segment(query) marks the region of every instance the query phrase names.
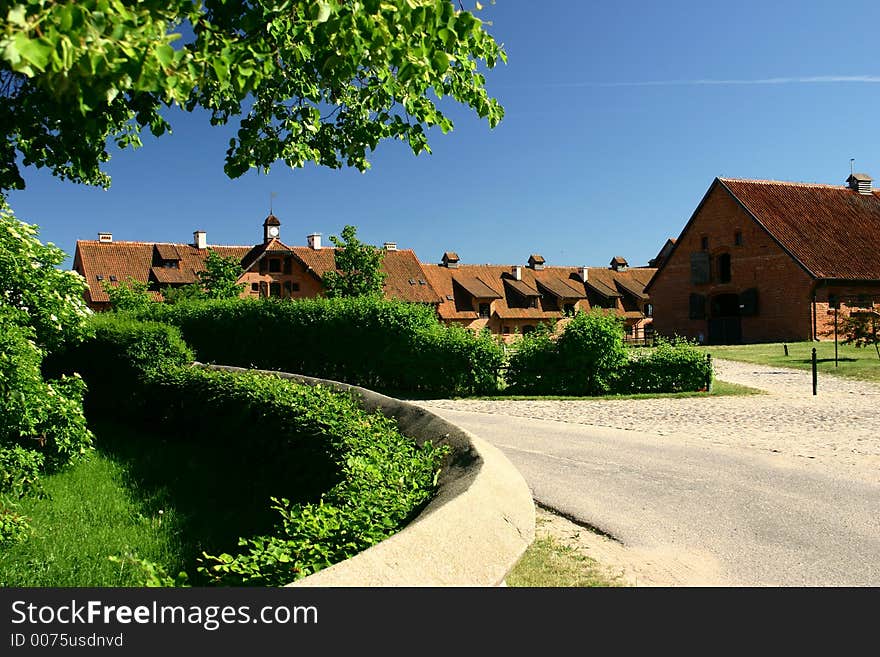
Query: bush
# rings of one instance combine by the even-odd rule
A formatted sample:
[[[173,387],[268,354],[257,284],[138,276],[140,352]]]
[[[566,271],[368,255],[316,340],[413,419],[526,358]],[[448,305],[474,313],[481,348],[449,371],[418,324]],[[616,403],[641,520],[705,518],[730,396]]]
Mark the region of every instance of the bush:
[[[589,313],[579,312],[566,326],[559,338],[554,340],[548,331],[541,331],[525,336],[515,352],[511,356],[508,371],[508,381],[513,393],[591,395],[605,394],[613,389],[621,367],[626,361],[626,352],[623,342],[623,320],[617,315],[600,310],[595,310]]]
[[[621,394],[632,393],[665,393],[700,390],[706,388],[712,377],[711,367],[705,355],[696,348],[695,344],[684,340],[675,340],[671,341],[658,338],[655,348],[646,351],[639,355],[634,355],[622,369],[617,388]]]
[[[304,299],[293,302],[270,299],[238,299],[168,305],[156,304],[138,316],[176,325],[204,362],[287,371],[359,385],[381,392],[448,396],[487,393],[496,390],[498,373],[504,358],[502,348],[489,334],[475,335],[458,327],[448,327],[440,323],[432,307],[367,297],[330,299]]]
[[[63,350],[47,361],[46,370],[55,373],[80,373],[88,386],[87,404],[90,411],[113,410],[134,413],[146,403],[142,388],[150,374],[167,369],[171,366],[192,363],[196,357],[181,336],[178,328],[155,322],[144,322],[124,313],[96,315],[89,322],[91,336],[80,343]]]

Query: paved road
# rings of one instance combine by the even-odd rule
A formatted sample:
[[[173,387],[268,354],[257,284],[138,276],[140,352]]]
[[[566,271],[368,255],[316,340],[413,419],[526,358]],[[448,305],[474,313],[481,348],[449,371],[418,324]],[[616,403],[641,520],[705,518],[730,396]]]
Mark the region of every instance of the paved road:
[[[722,361],[717,364],[720,377],[770,390],[763,396],[673,400],[545,402],[423,401],[423,405],[499,446],[524,475],[537,501],[614,537],[634,552],[670,571],[674,582],[690,585],[880,585],[880,418],[880,387],[831,379],[820,381],[820,396],[809,395],[809,374]]]

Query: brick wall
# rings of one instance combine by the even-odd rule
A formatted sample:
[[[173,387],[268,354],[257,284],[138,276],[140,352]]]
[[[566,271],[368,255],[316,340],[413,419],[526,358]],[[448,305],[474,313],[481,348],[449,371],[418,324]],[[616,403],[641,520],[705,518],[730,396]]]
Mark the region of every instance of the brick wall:
[[[690,224],[677,241],[675,251],[657,276],[649,291],[654,308],[654,328],[659,334],[670,336],[675,334],[695,339],[708,339],[708,316],[712,315],[712,299],[723,294],[740,294],[751,287],[757,290],[757,314],[741,318],[742,342],[762,342],[807,340],[812,337],[812,279],[749,215],[720,183],[715,183]],[[705,245],[711,257],[711,277],[708,283],[694,285],[691,281],[691,254],[702,251]],[[690,296],[693,292],[706,297],[706,318],[690,319]],[[730,254],[730,282],[720,282],[718,266],[721,254]]]

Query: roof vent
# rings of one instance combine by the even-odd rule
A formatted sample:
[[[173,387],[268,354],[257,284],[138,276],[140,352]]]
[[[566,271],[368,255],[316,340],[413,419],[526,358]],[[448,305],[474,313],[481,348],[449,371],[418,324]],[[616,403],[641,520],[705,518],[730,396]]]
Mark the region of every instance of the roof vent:
[[[528,266],[534,270],[543,270],[545,263],[545,259],[541,255],[537,254],[531,254],[528,260]]]
[[[610,264],[610,268],[615,271],[623,271],[627,269],[628,265],[627,261],[623,257],[617,256],[611,260]]]
[[[872,191],[871,185],[872,179],[868,174],[862,173],[852,173],[847,179],[846,181],[849,185],[849,187],[860,194],[871,195]]]
[[[458,255],[454,252],[445,252],[442,257],[442,264],[448,268],[457,268],[460,260]]]
[[[98,239],[99,243],[112,243],[113,241],[112,233],[108,232],[98,232]]]
[[[384,242],[383,248],[387,251],[395,251],[397,250],[397,246],[396,242]]]

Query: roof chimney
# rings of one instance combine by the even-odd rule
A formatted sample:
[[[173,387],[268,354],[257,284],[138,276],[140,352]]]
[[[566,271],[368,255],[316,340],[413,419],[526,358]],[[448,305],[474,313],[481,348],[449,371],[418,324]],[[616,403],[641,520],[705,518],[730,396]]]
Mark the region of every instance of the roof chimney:
[[[321,233],[313,233],[307,236],[308,246],[314,250],[319,250],[322,248],[321,243]]]
[[[587,281],[589,276],[588,271],[588,267],[586,266],[580,266],[582,267],[578,267],[578,274],[582,281],[586,282]]]
[[[206,232],[204,231],[198,230],[193,233],[194,238],[193,245],[196,248],[201,249],[205,249],[207,245],[206,240]]]
[[[98,232],[98,239],[99,243],[112,243],[113,240],[112,233],[108,232]]]
[[[872,179],[868,174],[862,173],[852,173],[847,179],[846,181],[849,185],[849,187],[860,194],[871,195],[872,191],[871,185]]]
[[[520,281],[522,280],[522,266],[516,265],[512,267],[511,272],[515,280]]]
[[[395,251],[397,250],[397,246],[396,242],[384,242],[383,248],[387,251]]]

